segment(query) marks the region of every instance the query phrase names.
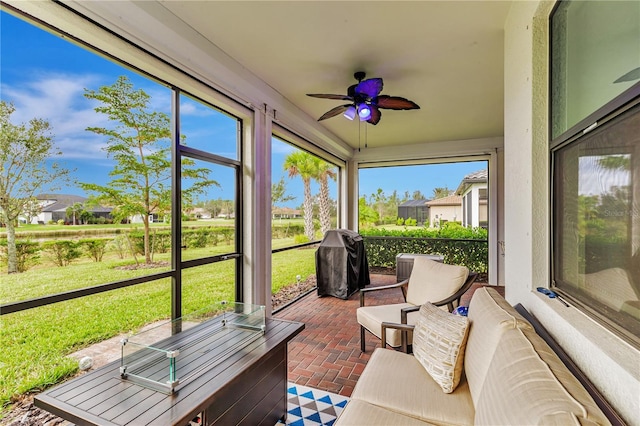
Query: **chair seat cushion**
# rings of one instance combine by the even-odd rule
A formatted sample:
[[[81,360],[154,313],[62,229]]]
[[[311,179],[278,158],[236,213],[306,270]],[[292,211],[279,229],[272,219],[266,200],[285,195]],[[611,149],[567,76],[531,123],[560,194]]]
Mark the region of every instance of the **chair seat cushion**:
[[[358,308],[356,314],[358,323],[379,338],[381,338],[381,326],[382,322],[386,322],[401,323],[401,309],[405,307],[411,307],[415,305],[407,303],[399,303],[401,304],[381,305],[367,306]],[[387,344],[393,347],[399,347],[401,344],[401,332],[396,329],[389,328],[387,331]],[[407,320],[407,324],[414,324],[418,316],[418,312],[408,313]],[[408,343],[412,342],[412,333],[408,332]]]
[[[351,397],[354,400],[364,401],[410,417],[434,424],[465,425],[473,424],[475,412],[466,381],[463,379],[455,390],[451,394],[444,393],[439,385],[433,380],[414,356],[388,349],[377,348],[372,355],[363,373],[357,382]],[[369,424],[364,421],[360,424]]]

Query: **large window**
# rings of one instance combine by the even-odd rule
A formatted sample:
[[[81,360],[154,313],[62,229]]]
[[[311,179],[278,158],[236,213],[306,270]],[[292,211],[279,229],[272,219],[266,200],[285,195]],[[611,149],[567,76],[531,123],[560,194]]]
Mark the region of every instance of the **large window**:
[[[336,228],[338,224],[338,186],[339,166],[279,138],[274,136],[272,142],[272,247],[274,251],[272,258],[272,280],[273,308],[277,309],[301,293],[315,287],[315,258],[316,244],[311,244],[320,241],[327,230]]]
[[[553,224],[552,229],[552,264],[553,284],[564,294],[605,325],[630,341],[640,344],[640,154],[640,35],[640,2],[561,2],[552,15],[551,123],[552,193]]]
[[[551,21],[551,55],[552,77],[551,89],[552,121],[552,138],[557,137],[583,120],[640,80],[640,1],[560,1],[554,11]]]
[[[0,38],[2,52],[0,118],[2,122],[0,184],[0,346],[4,349],[0,355],[0,406],[6,406],[14,395],[38,389],[74,373],[78,364],[65,356],[75,349],[152,323],[198,310],[224,300],[242,300],[242,205],[241,119],[207,103],[221,98],[182,73],[162,73],[164,81],[147,73],[155,59],[138,50],[141,69],[94,52],[93,47],[67,41],[72,37],[59,37],[55,28],[44,30],[29,23],[18,13],[8,14],[2,4]],[[249,116],[247,109],[229,102],[224,105]],[[118,45],[124,55],[135,48]]]

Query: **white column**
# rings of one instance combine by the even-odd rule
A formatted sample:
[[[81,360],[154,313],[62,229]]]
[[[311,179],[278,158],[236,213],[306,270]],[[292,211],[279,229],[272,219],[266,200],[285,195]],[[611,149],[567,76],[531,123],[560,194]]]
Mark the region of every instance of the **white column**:
[[[244,137],[244,170],[243,174],[244,190],[243,196],[244,210],[244,235],[243,290],[246,302],[266,306],[267,314],[271,314],[271,166],[271,137],[272,129],[271,112],[266,106],[261,109],[256,109],[252,126],[246,126]]]

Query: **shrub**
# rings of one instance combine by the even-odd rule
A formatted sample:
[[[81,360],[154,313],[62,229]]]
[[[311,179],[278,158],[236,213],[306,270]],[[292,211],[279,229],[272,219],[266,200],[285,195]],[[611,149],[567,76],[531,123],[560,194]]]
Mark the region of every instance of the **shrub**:
[[[299,234],[294,236],[294,243],[297,244],[303,244],[309,242],[309,240],[307,236],[303,234]]]
[[[49,257],[56,265],[61,267],[69,265],[73,260],[79,258],[82,254],[78,248],[79,244],[77,242],[70,240],[57,240],[53,241],[47,241],[42,244],[42,249],[48,253]]]
[[[115,251],[120,259],[124,259],[125,256],[128,250],[127,248],[127,244],[126,236],[122,235],[119,235],[109,242],[109,247],[113,248],[113,251]]]
[[[401,226],[404,224],[404,218],[398,217],[396,223],[396,225]]]
[[[107,239],[84,239],[79,242],[81,247],[85,248],[88,253],[88,256],[96,262],[100,262],[105,254],[107,245]]]
[[[417,220],[413,218],[407,218],[405,221],[405,226],[416,226],[417,224]]]
[[[445,223],[442,228],[436,229],[423,228],[405,229],[404,231],[379,229],[361,230],[360,233],[364,238],[367,259],[370,266],[395,267],[395,257],[400,253],[443,254],[445,263],[464,265],[474,271],[483,273],[488,271],[488,253],[487,230],[480,228],[469,229],[455,223]]]
[[[17,263],[17,268],[18,272],[26,272],[30,267],[39,263],[40,255],[39,255],[41,248],[39,243],[28,240],[16,241]],[[2,263],[6,265],[8,261],[7,256],[7,244],[6,239],[0,242],[0,256]]]

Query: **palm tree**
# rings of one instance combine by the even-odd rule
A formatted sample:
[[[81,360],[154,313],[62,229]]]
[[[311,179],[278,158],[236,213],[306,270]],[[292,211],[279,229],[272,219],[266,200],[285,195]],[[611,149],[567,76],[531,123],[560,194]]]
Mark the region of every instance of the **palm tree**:
[[[447,187],[446,186],[444,187],[439,187],[433,188],[433,198],[436,199],[447,197],[451,194],[452,191]]]
[[[286,156],[283,166],[284,170],[288,172],[289,179],[299,175],[303,179],[304,189],[303,214],[304,218],[304,232],[310,242],[314,240],[313,216],[313,204],[311,190],[311,180],[316,174],[317,170],[315,157],[303,151],[296,151]]]
[[[76,219],[80,219],[82,215],[82,214],[85,210],[85,208],[83,204],[78,202],[75,202],[74,204],[68,207],[67,208],[65,212],[67,217],[72,217],[72,224],[75,225],[77,224]]]
[[[323,235],[331,228],[331,220],[330,215],[331,211],[328,180],[330,179],[335,180],[337,175],[333,165],[321,159],[316,157],[316,167],[314,179],[318,181],[320,185],[319,203],[320,221],[321,231]]]

